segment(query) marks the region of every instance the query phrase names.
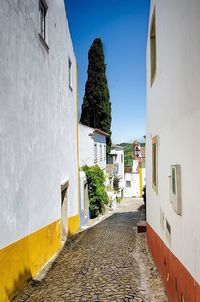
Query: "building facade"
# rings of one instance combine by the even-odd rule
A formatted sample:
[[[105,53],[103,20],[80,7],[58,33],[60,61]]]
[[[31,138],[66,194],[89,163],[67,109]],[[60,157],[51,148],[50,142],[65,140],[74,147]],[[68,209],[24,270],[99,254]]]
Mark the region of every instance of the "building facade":
[[[137,160],[133,160],[133,165],[131,166],[125,166],[125,184],[124,193],[124,197],[135,197],[139,198],[140,196],[140,180],[139,169],[139,165]]]
[[[199,33],[200,21],[200,2],[196,0],[177,0],[173,1],[157,0],[151,1],[147,51],[147,145],[146,151],[147,163],[147,236],[149,245],[161,275],[170,301],[200,302],[200,230],[199,218],[200,208],[198,187],[200,159],[198,149],[198,141],[200,122],[200,107],[199,96],[200,78],[199,74],[200,66],[200,37]]]
[[[79,131],[79,162],[80,168],[86,165],[91,166],[98,165],[104,172],[106,175],[106,140],[107,134],[101,130],[90,127],[79,123],[78,127]],[[89,217],[89,205],[88,190],[87,181],[85,173],[81,169],[80,174],[80,218],[81,228],[84,228],[87,224]]]
[[[143,188],[146,184],[146,177],[145,156],[145,144],[143,147],[139,142],[135,141],[133,144],[133,161],[132,166],[125,166],[125,185],[124,196],[127,197],[142,197]]]
[[[106,167],[106,138],[108,135],[104,132],[98,129],[93,128],[79,123],[79,145],[80,163],[80,167],[85,166],[83,165],[92,166],[97,164],[105,173]]]
[[[124,193],[125,182],[124,179],[124,149],[122,146],[114,145],[111,147],[111,151],[108,157],[107,172],[108,172],[107,174],[111,173],[112,177],[111,178],[113,182],[114,177],[117,177],[119,180],[119,194],[118,192],[119,197],[123,197]]]
[[[0,81],[1,85],[0,98],[1,117],[0,122],[0,190],[1,194],[0,217],[0,301],[9,301],[23,286],[26,281],[36,276],[41,267],[61,248],[62,240],[66,240],[68,233],[72,234],[78,230],[80,225],[78,183],[78,150],[77,145],[78,135],[77,112],[77,67],[67,22],[65,8],[63,0],[20,1],[5,0],[1,2],[0,17],[0,25],[2,29],[0,36]]]

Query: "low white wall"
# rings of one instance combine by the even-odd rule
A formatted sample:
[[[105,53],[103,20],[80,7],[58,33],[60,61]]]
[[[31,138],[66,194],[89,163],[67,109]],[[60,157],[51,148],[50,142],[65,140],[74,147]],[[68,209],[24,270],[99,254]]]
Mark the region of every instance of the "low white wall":
[[[131,173],[125,173],[125,184],[124,193],[124,197],[139,197],[140,193],[139,178],[139,174]],[[126,185],[126,181],[130,181],[131,183],[131,187],[127,187]]]

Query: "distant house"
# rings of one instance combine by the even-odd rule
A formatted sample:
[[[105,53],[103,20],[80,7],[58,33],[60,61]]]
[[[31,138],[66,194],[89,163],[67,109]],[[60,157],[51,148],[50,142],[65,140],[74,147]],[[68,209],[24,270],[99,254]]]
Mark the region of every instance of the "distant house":
[[[140,197],[140,185],[139,172],[139,168],[138,161],[133,161],[133,165],[131,166],[125,166],[125,184],[124,193],[124,197]]]
[[[113,181],[114,177],[118,177],[119,179],[119,194],[117,194],[121,197],[123,197],[123,193],[125,185],[124,182],[124,148],[121,146],[117,145],[113,145],[111,148],[111,151],[108,157],[107,162],[107,174],[108,178],[110,175],[110,181],[114,182]],[[111,184],[111,188],[113,185],[114,184]]]
[[[136,140],[133,144],[133,151],[134,149],[133,159],[134,165],[132,166],[136,166],[138,167],[139,179],[139,193],[140,197],[142,196],[142,192],[144,185],[145,187],[146,181],[146,171],[145,154],[145,144],[144,146],[140,146],[142,145],[138,142]]]
[[[125,183],[124,196],[127,197],[141,197],[142,195],[142,190],[145,184],[146,177],[145,160],[145,146],[141,147],[139,142],[134,141],[133,146],[133,162],[132,166],[125,166]]]
[[[92,166],[97,164],[102,170],[106,171],[106,138],[108,134],[98,129],[93,128],[79,123],[79,148],[80,160],[79,162],[81,167],[85,165]]]
[[[199,141],[200,119],[200,36],[199,32],[200,24],[200,0],[178,0],[168,1],[152,0],[150,8],[149,27],[147,45],[147,125],[146,143],[147,173],[147,235],[149,246],[162,277],[169,301],[200,302],[200,200],[199,196],[200,180],[200,164]]]
[[[0,152],[1,156],[0,165],[0,190],[1,194],[0,213],[0,301],[10,301],[15,294],[23,287],[26,281],[36,276],[39,271],[50,258],[61,248],[62,242],[66,240],[68,234],[72,234],[79,230],[80,223],[78,185],[77,108],[77,66],[67,21],[65,8],[63,0],[50,1],[46,0],[30,1],[23,1],[1,0],[0,19],[1,32],[0,37],[0,107],[1,111],[0,132]]]
[[[106,176],[106,138],[108,134],[98,129],[92,128],[85,125],[79,123],[79,163],[80,167],[86,166],[91,166],[98,165],[103,171]],[[83,171],[80,171],[80,193],[81,207],[80,211],[81,227],[83,227],[86,225],[89,218],[89,206],[88,191],[86,175]]]

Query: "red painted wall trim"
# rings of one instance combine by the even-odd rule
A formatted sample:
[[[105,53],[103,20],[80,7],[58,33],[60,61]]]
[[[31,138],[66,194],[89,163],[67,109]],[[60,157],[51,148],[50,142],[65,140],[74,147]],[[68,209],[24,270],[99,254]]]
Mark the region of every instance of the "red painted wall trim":
[[[149,247],[153,257],[161,276],[169,301],[170,302],[200,302],[200,286],[194,279],[191,275],[183,265],[169,249],[152,228],[148,223],[147,226],[147,239]]]

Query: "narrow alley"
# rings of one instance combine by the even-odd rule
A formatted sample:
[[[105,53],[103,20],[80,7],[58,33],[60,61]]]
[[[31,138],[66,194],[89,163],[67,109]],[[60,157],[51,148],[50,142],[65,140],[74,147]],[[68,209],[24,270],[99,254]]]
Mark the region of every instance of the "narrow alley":
[[[163,302],[167,301],[160,278],[147,248],[145,233],[137,234],[136,229],[136,224],[141,218],[143,214],[141,210],[141,201],[138,199],[127,198],[114,210],[112,215],[94,226],[74,236],[69,240],[45,277],[41,282],[33,281],[28,285],[14,301],[70,301],[76,302],[81,301],[134,301]]]

